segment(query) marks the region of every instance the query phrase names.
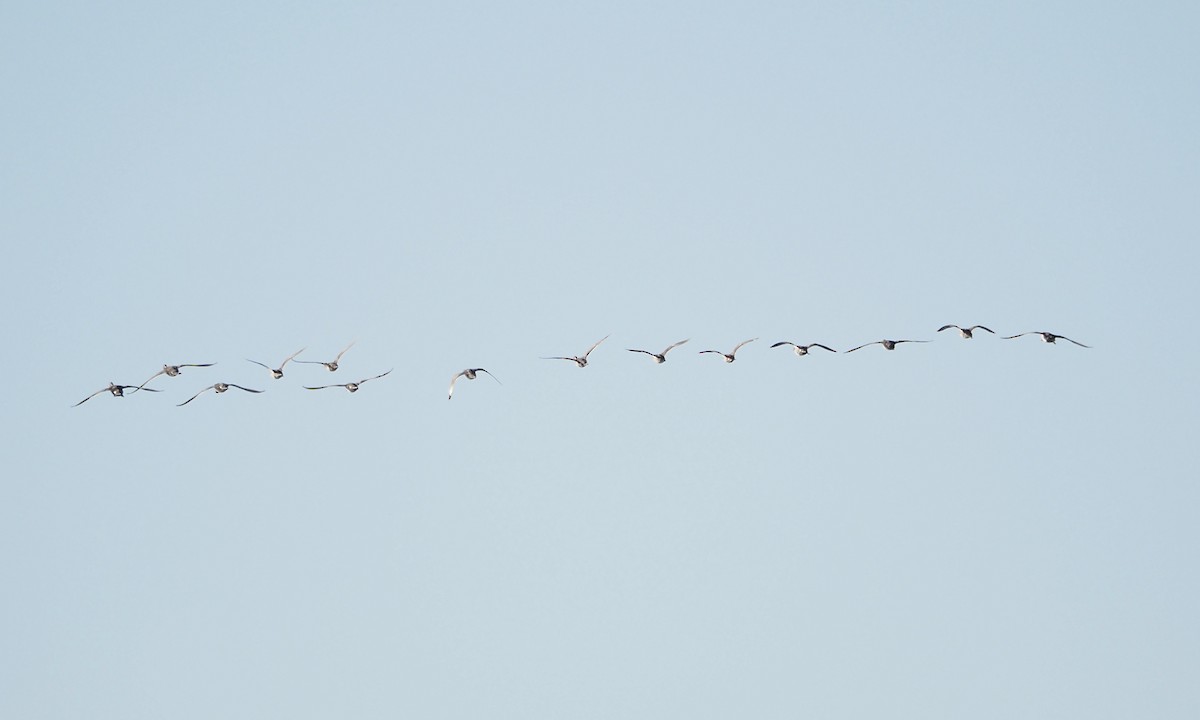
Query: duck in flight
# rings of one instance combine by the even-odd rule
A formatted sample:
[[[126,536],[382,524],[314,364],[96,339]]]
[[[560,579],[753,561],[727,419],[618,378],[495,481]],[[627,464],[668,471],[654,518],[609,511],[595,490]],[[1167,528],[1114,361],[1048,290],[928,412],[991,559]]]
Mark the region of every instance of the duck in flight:
[[[954,324],[948,324],[939,328],[937,332],[941,332],[948,329],[953,328],[957,329],[963,339],[972,339],[974,330],[981,329],[993,334],[995,334],[993,330],[981,325],[975,325],[967,328],[963,328]]]
[[[588,365],[588,357],[592,351],[608,338],[609,334],[595,343],[581,356],[561,357],[563,356],[547,357],[541,359],[552,359],[567,360],[576,363],[578,367],[583,368]]]
[[[203,393],[209,390],[214,390],[218,394],[226,392],[229,388],[234,387],[247,392],[254,393],[260,393],[264,391],[258,390],[243,387],[235,384],[219,382],[209,386],[201,390],[187,400],[176,405],[180,407],[189,403]]]
[[[352,341],[349,345],[345,347],[342,351],[338,353],[334,360],[328,362],[318,361],[304,361],[296,360],[295,362],[299,364],[320,364],[325,366],[329,372],[333,372],[337,370],[339,366],[339,362],[342,356],[354,345],[356,341]]]
[[[1022,336],[1031,334],[1040,335],[1045,343],[1053,344],[1059,339],[1064,339],[1081,347],[1087,348],[1091,349],[1091,346],[1086,345],[1064,336],[1042,331],[1032,331],[1005,337],[1002,339],[1014,339]]]
[[[718,350],[710,350],[700,351],[700,354],[711,353],[721,355],[724,359],[726,363],[731,363],[735,361],[736,352],[743,346],[758,339],[759,338],[753,338],[741,342],[732,349],[729,353],[725,353]]]
[[[146,384],[157,377],[164,374],[170,377],[176,377],[180,375],[182,368],[191,367],[211,367],[216,363],[207,363],[205,364],[188,364],[168,365],[164,364],[161,370],[156,373],[140,385],[135,388],[134,391],[144,389]]]
[[[248,361],[268,369],[274,379],[279,379],[283,377],[284,373],[283,369],[289,361],[293,360],[298,355],[306,348],[302,348],[294,353],[283,361],[278,368],[274,369],[261,362],[253,360],[247,358]]]
[[[461,371],[453,376],[449,386],[448,399],[452,398],[456,382],[460,377],[464,377],[469,380],[474,380],[480,372],[485,373],[492,377],[498,383],[502,384],[497,378],[484,368],[469,368]]]
[[[76,407],[96,396],[102,393],[107,392],[111,393],[114,397],[124,397],[125,390],[136,390],[140,387],[129,385],[119,385],[111,382],[108,386],[91,394],[71,407]],[[160,392],[159,390],[146,388],[147,391],[156,392]]]
[[[656,364],[661,364],[666,362],[666,354],[671,350],[683,344],[687,343],[691,338],[676,342],[670,345],[660,353],[654,353],[646,350],[636,349],[627,349],[628,351],[633,352],[646,354],[653,358]]]
[[[885,349],[890,351],[895,349],[898,344],[905,343],[926,343],[932,341],[920,340],[889,340],[886,339],[864,344],[846,351],[847,353],[855,351],[874,344],[881,344]]]
[[[343,387],[351,393],[355,393],[359,390],[360,386],[371,380],[381,378],[389,374],[393,369],[391,369],[378,375],[355,382],[351,382],[342,384],[336,384],[314,387],[305,386],[305,389],[312,390],[317,390],[335,387]]]
[[[796,355],[801,356],[808,355],[811,347],[818,347],[834,353],[838,352],[822,344],[818,343],[813,343],[806,345],[801,345],[788,341],[782,341],[771,345],[771,348],[786,346],[792,346]]]

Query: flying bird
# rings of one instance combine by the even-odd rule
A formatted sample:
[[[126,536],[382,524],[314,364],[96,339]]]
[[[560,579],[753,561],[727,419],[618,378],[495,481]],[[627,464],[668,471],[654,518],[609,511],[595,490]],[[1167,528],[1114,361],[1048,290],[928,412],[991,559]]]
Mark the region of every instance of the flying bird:
[[[771,349],[782,346],[792,346],[796,355],[801,356],[808,355],[811,347],[818,347],[834,353],[838,352],[822,344],[818,343],[814,343],[806,345],[801,345],[788,341],[782,341],[771,345]]]
[[[576,363],[578,367],[583,368],[588,365],[588,357],[592,351],[608,338],[609,334],[595,343],[581,356],[561,357],[563,356],[548,357],[544,357],[540,359],[552,359],[567,360]]]
[[[710,350],[700,351],[699,354],[712,353],[722,355],[726,363],[731,363],[735,361],[736,352],[743,346],[758,339],[759,338],[753,338],[744,341],[735,346],[728,354],[717,350]]]
[[[181,369],[187,367],[209,367],[215,365],[215,363],[207,363],[205,364],[190,364],[168,365],[164,364],[161,370],[157,372],[140,385],[136,387],[134,391],[144,389],[146,384],[157,377],[164,374],[170,377],[178,377],[181,373]]]
[[[455,384],[460,377],[464,377],[469,380],[474,380],[480,372],[485,373],[492,377],[498,383],[502,384],[497,378],[484,368],[469,368],[461,371],[453,376],[449,386],[448,399],[451,399],[455,388]]]
[[[243,387],[235,384],[219,382],[202,389],[190,398],[176,406],[182,406],[189,403],[203,393],[209,390],[214,390],[218,395],[225,392],[232,387],[251,393],[262,393],[263,391]]]
[[[932,341],[920,340],[889,340],[885,339],[878,341],[864,344],[846,351],[847,353],[855,351],[874,344],[881,344],[888,351],[894,350],[897,345],[903,343],[926,343]]]
[[[339,362],[342,356],[354,345],[356,341],[353,341],[337,354],[334,360],[328,362],[318,361],[303,361],[297,360],[294,362],[301,364],[320,364],[325,366],[329,372],[333,372],[337,370],[339,366]]]
[[[137,390],[139,386],[125,385],[119,385],[111,382],[108,386],[91,394],[71,407],[76,407],[96,396],[104,392],[109,392],[115,397],[124,397],[124,390]],[[147,391],[156,392],[160,392],[159,390],[146,388]]]
[[[954,324],[948,324],[939,328],[937,332],[941,332],[948,329],[953,328],[957,329],[963,339],[972,339],[974,330],[981,329],[993,334],[995,334],[993,330],[981,325],[975,325],[967,328],[963,328]]]
[[[283,361],[278,368],[274,369],[261,362],[249,359],[246,360],[253,363],[268,369],[274,379],[279,379],[283,377],[284,373],[283,369],[289,361],[293,360],[298,355],[306,348],[302,348],[294,353]]]
[[[1040,335],[1045,343],[1054,344],[1059,339],[1064,339],[1081,347],[1088,348],[1092,347],[1063,336],[1048,332],[1038,331],[1031,331],[1016,335],[1004,337],[1003,339],[1012,339],[1027,335],[1033,334]]]
[[[356,382],[352,382],[341,384],[336,384],[314,387],[305,386],[305,389],[312,390],[317,390],[335,387],[342,387],[346,389],[351,393],[355,393],[359,390],[360,386],[371,380],[381,378],[389,374],[393,369],[391,369],[379,375],[364,379]]]
[[[646,354],[652,357],[656,364],[661,364],[666,362],[666,354],[671,350],[679,346],[688,342],[690,338],[676,342],[670,345],[660,353],[654,353],[646,350],[636,349],[627,349],[628,351],[633,352]]]

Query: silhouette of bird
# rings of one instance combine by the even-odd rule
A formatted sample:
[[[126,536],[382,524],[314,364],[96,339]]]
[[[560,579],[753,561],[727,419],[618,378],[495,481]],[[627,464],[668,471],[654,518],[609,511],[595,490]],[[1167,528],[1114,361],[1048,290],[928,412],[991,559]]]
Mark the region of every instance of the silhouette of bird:
[[[627,349],[628,351],[633,352],[646,354],[652,357],[656,364],[661,364],[666,362],[666,354],[671,350],[683,344],[687,343],[691,338],[676,342],[670,345],[660,353],[654,353],[646,350],[636,349]]]
[[[567,360],[576,363],[578,367],[583,368],[588,365],[588,357],[592,351],[611,335],[607,335],[595,343],[581,356],[572,356],[568,357],[558,356],[540,358],[543,359],[552,359]]]
[[[941,332],[948,329],[953,328],[957,329],[963,339],[972,339],[974,330],[981,329],[993,334],[995,334],[993,330],[981,325],[975,325],[967,328],[963,328],[954,324],[948,324],[939,328],[937,332]]]
[[[263,363],[255,360],[247,359],[248,361],[268,369],[274,379],[279,379],[283,377],[284,373],[283,369],[289,361],[293,360],[298,355],[306,348],[302,348],[294,353],[283,361],[278,368],[274,369]]]
[[[1016,335],[1004,337],[1003,339],[1012,339],[1027,335],[1033,334],[1040,335],[1045,343],[1054,344],[1059,339],[1064,339],[1081,347],[1092,349],[1091,346],[1083,344],[1065,336],[1059,335],[1053,333],[1041,331],[1031,331]]]
[[[338,370],[340,358],[354,345],[356,341],[352,341],[348,346],[338,353],[334,360],[328,362],[318,361],[307,361],[295,360],[296,363],[301,364],[322,364],[331,372]]]
[[[208,363],[204,364],[188,364],[168,365],[164,364],[161,370],[157,372],[136,388],[133,391],[144,389],[145,385],[157,377],[164,374],[170,377],[178,377],[181,373],[181,369],[187,367],[209,367],[215,365],[215,363]]]
[[[474,380],[480,372],[485,373],[492,377],[498,383],[502,384],[497,378],[484,368],[469,368],[461,371],[453,376],[449,386],[448,399],[452,398],[456,382],[460,377],[464,377],[469,380]]]
[[[115,397],[124,397],[124,391],[128,389],[136,390],[139,387],[130,385],[119,385],[111,382],[108,386],[91,394],[71,407],[76,407],[96,396],[105,392],[109,392]],[[160,392],[159,390],[146,388],[147,391],[156,392]]]
[[[801,356],[808,355],[811,347],[819,347],[831,352],[838,352],[829,347],[819,343],[814,343],[806,345],[801,345],[786,341],[782,341],[772,344],[771,348],[783,346],[792,346],[796,355]]]
[[[305,386],[305,389],[312,390],[317,390],[335,387],[342,387],[346,389],[351,393],[357,392],[360,386],[371,380],[381,378],[389,374],[393,369],[391,369],[379,375],[364,379],[356,382],[352,382],[341,384],[336,384],[314,387]]]
[[[874,344],[881,344],[888,351],[894,350],[897,345],[903,343],[926,343],[932,341],[920,340],[889,340],[885,339],[878,341],[864,344],[846,351],[847,353],[855,351]]]
[[[736,352],[743,346],[758,339],[759,338],[753,338],[744,341],[735,346],[729,353],[725,353],[718,350],[710,350],[700,351],[699,354],[711,353],[721,355],[727,363],[731,363],[735,361]]]
[[[229,388],[234,387],[247,392],[254,393],[262,393],[263,391],[243,387],[235,384],[219,382],[209,386],[201,390],[187,400],[176,405],[180,407],[189,403],[203,393],[209,390],[214,390],[218,394],[226,392]]]

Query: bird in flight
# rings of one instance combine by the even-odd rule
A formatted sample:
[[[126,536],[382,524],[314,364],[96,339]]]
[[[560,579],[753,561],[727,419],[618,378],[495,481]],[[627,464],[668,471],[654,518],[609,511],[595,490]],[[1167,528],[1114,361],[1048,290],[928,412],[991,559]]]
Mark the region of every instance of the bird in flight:
[[[342,384],[336,384],[314,387],[305,386],[305,389],[312,390],[317,390],[335,387],[343,387],[351,393],[355,393],[359,390],[360,386],[371,380],[381,378],[389,374],[393,369],[391,369],[381,374],[355,382],[351,382]]]
[[[71,407],[76,407],[96,396],[104,392],[109,392],[115,397],[124,397],[124,390],[137,390],[139,386],[125,385],[119,385],[111,382],[108,386],[91,394]],[[156,392],[160,392],[159,390],[146,388],[147,391]]]
[[[498,383],[502,384],[497,378],[484,368],[469,368],[461,371],[453,376],[449,386],[448,399],[452,398],[456,382],[460,377],[464,377],[469,380],[474,380],[480,372],[485,373],[492,377]]]
[[[646,350],[636,349],[627,349],[628,351],[633,352],[646,354],[653,358],[656,364],[661,364],[666,362],[666,354],[671,350],[679,346],[688,342],[690,338],[676,342],[670,345],[660,353],[654,353]]]
[[[164,364],[161,370],[157,372],[140,385],[135,388],[134,391],[144,389],[146,384],[157,377],[164,374],[170,377],[178,377],[181,373],[181,369],[187,367],[209,367],[215,365],[215,363],[207,363],[205,364],[190,364],[168,365]]]
[[[741,342],[732,349],[728,354],[717,350],[710,350],[700,351],[699,354],[711,353],[721,355],[727,363],[731,363],[735,361],[736,352],[743,346],[758,339],[759,338],[753,338]]]
[[[252,390],[249,388],[244,388],[240,385],[235,385],[232,383],[213,383],[203,390],[200,390],[197,394],[187,398],[184,402],[179,403],[175,408],[180,408],[191,402],[201,395],[210,390],[216,390],[218,396],[230,388],[234,388],[248,392],[262,392],[262,390]]]
[[[771,345],[771,349],[782,346],[792,346],[796,355],[801,356],[808,355],[811,347],[818,347],[834,353],[838,352],[822,344],[818,343],[814,343],[806,345],[801,345],[788,341],[782,341]]]
[[[296,360],[295,362],[299,364],[322,364],[331,372],[338,370],[340,358],[354,345],[356,341],[353,341],[338,353],[334,360],[328,362],[318,361],[304,361]]]
[[[595,343],[581,356],[561,357],[563,356],[548,357],[544,357],[540,359],[552,359],[567,360],[576,363],[578,367],[583,368],[588,365],[588,357],[592,351],[608,338],[609,334]]]
[[[1048,332],[1038,331],[1031,331],[1016,335],[1004,337],[1003,339],[1012,339],[1031,334],[1040,335],[1045,343],[1054,344],[1059,339],[1064,339],[1081,347],[1088,348],[1092,347],[1063,336]]]
[[[283,361],[278,368],[274,369],[261,362],[253,360],[247,358],[248,361],[268,369],[274,379],[279,379],[283,377],[284,373],[283,369],[289,361],[293,360],[298,355],[306,348],[302,348],[294,353]]]
[[[189,403],[203,393],[209,390],[214,390],[218,394],[226,392],[229,388],[234,387],[247,392],[254,393],[262,393],[263,391],[243,387],[235,384],[219,382],[202,389],[190,398],[176,406],[182,406]]]
[[[881,344],[885,349],[890,351],[895,349],[898,344],[905,343],[926,343],[931,341],[921,340],[889,340],[886,339],[864,344],[846,351],[847,353],[855,351],[874,344]]]
[[[974,330],[981,329],[993,334],[995,334],[993,330],[981,325],[976,325],[966,328],[964,328],[954,324],[948,324],[939,328],[937,332],[941,332],[948,329],[953,328],[957,329],[963,339],[972,339]]]

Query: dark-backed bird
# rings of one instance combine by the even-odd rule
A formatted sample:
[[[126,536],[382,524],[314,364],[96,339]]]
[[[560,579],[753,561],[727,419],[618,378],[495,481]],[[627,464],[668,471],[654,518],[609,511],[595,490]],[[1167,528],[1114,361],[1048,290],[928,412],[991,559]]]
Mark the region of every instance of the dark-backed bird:
[[[792,346],[796,355],[801,356],[808,355],[811,347],[818,347],[831,352],[838,352],[829,347],[819,343],[813,343],[806,345],[801,345],[788,341],[782,341],[772,344],[771,348],[786,346]]]
[[[136,390],[139,386],[125,385],[119,385],[111,382],[108,386],[97,391],[86,397],[71,407],[76,407],[96,396],[105,392],[109,392],[115,397],[124,397],[124,390]],[[146,388],[147,391],[156,392],[160,392],[159,390]]]
[[[743,346],[758,339],[759,338],[753,338],[741,342],[737,345],[728,353],[717,350],[710,350],[700,351],[699,354],[711,353],[721,355],[727,363],[731,363],[735,361],[736,352]]]
[[[134,391],[143,389],[150,381],[161,375],[166,375],[169,377],[178,377],[181,373],[181,369],[187,367],[211,367],[216,363],[206,363],[204,364],[188,364],[168,365],[164,364],[161,370],[157,372],[136,388]]]
[[[972,339],[974,330],[981,329],[993,334],[995,334],[993,330],[981,325],[976,325],[966,328],[964,328],[954,324],[948,324],[939,328],[937,332],[941,332],[948,329],[953,328],[958,330],[962,338],[967,339]]]
[[[1059,339],[1064,339],[1081,347],[1088,348],[1092,347],[1084,344],[1065,336],[1043,331],[1031,331],[1016,335],[1004,337],[1003,339],[1014,339],[1025,335],[1029,335],[1033,334],[1041,336],[1042,340],[1046,343],[1054,344]]]
[[[653,358],[656,364],[661,364],[666,362],[666,354],[671,350],[683,344],[687,343],[690,339],[685,339],[671,344],[660,353],[654,353],[646,350],[636,349],[627,349],[628,351],[633,352],[646,354]]]
[[[378,375],[355,382],[351,382],[342,384],[336,384],[314,387],[305,386],[305,389],[312,390],[317,390],[335,387],[342,387],[346,389],[351,393],[357,392],[362,385],[371,380],[381,378],[389,374],[393,369],[391,369]]]
[[[932,341],[920,340],[889,340],[885,339],[878,341],[864,344],[846,351],[847,353],[855,351],[874,344],[880,344],[888,351],[894,350],[897,345],[903,343],[926,343]]]
[[[264,391],[258,390],[243,387],[235,384],[219,382],[202,389],[190,398],[176,406],[182,406],[189,403],[203,393],[209,390],[214,390],[218,395],[225,392],[232,387],[251,393],[260,393]]]
[[[283,377],[284,373],[283,369],[289,361],[293,360],[298,355],[306,348],[302,348],[294,353],[283,361],[278,368],[273,368],[261,362],[253,360],[247,358],[248,361],[268,369],[274,379],[279,379]]]
[[[588,357],[593,350],[609,337],[609,334],[595,343],[581,356],[571,356],[567,357],[559,356],[540,358],[543,359],[552,359],[567,360],[576,363],[578,367],[582,368],[588,366]]]
[[[484,368],[469,368],[461,371],[453,376],[449,386],[448,399],[452,398],[456,382],[460,377],[464,377],[469,380],[474,380],[480,372],[485,373],[492,377],[498,383],[502,384],[497,378]]]

